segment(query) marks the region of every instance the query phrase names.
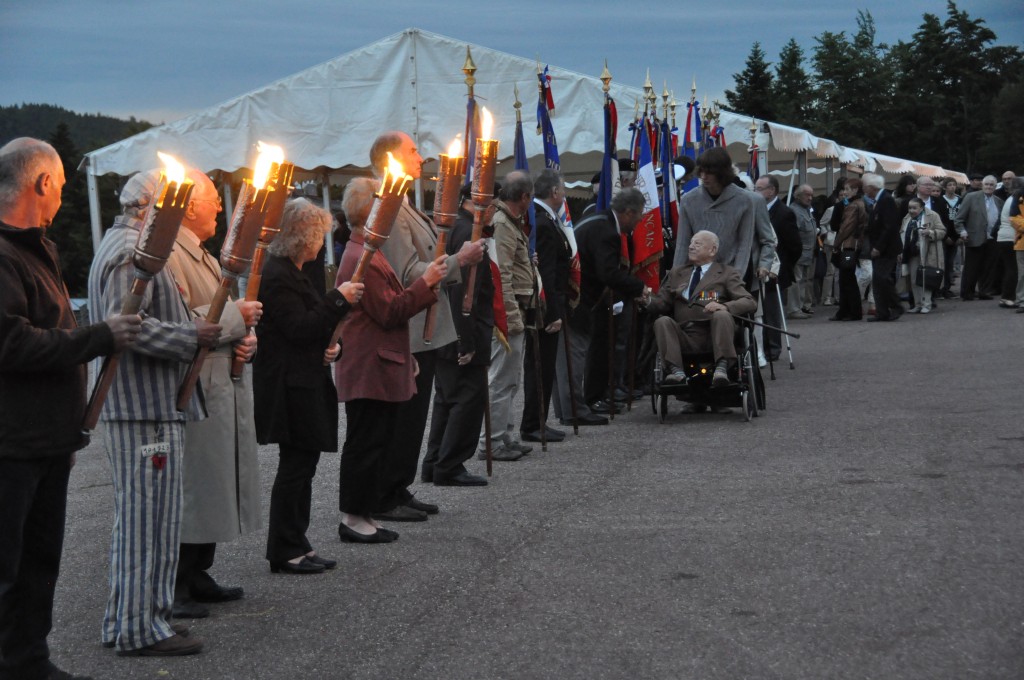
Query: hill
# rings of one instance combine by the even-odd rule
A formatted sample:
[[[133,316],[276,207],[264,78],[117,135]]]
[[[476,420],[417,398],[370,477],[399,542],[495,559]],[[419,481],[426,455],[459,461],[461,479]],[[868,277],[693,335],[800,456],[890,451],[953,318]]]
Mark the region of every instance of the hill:
[[[15,137],[26,136],[48,139],[62,122],[67,126],[72,142],[81,151],[86,152],[102,147],[143,131],[153,126],[150,122],[137,120],[133,117],[126,120],[100,114],[81,114],[50,104],[21,104],[0,107],[0,145]]]

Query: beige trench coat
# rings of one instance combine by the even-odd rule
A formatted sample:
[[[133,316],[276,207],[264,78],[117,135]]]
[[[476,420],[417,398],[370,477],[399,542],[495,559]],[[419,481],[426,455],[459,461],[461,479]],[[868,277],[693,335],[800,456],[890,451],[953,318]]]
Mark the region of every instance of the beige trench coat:
[[[244,336],[246,329],[240,313],[234,303],[227,303],[220,322],[224,329],[219,346],[208,355],[200,374],[209,416],[205,421],[187,423],[183,472],[183,512],[180,539],[182,543],[215,543],[229,541],[261,527],[261,512],[258,451],[253,418],[251,369],[247,367],[241,380],[235,384],[230,378],[232,342]],[[182,226],[167,266],[181,290],[186,302],[196,315],[205,316],[221,278],[219,262],[204,250],[192,234]]]

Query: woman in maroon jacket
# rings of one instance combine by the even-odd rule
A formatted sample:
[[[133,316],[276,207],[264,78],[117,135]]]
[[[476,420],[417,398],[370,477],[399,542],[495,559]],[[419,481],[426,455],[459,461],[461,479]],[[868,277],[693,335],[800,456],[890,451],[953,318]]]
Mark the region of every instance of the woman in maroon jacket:
[[[430,264],[421,278],[405,289],[383,255],[378,251],[373,256],[364,274],[365,294],[346,321],[342,333],[344,351],[336,369],[338,400],[346,403],[346,437],[340,463],[339,506],[342,513],[339,535],[344,542],[381,543],[396,540],[398,534],[382,528],[371,516],[379,506],[378,477],[382,456],[395,428],[402,426],[395,421],[399,403],[411,398],[415,390],[415,361],[410,350],[409,319],[438,300],[434,287],[446,275],[445,254]],[[343,209],[352,231],[340,264],[337,282],[350,280],[363,251],[363,227],[371,209],[377,181],[358,177],[348,184],[343,201]]]

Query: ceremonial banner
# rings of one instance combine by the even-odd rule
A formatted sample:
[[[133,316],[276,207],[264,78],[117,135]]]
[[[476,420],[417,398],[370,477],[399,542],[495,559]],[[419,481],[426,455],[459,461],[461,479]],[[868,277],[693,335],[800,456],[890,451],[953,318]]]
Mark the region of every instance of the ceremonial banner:
[[[677,192],[673,161],[674,155],[673,143],[668,121],[662,121],[662,137],[661,156],[660,160],[663,183],[660,200],[661,210],[662,226],[674,241],[677,232],[678,214]]]
[[[660,280],[660,261],[664,248],[660,205],[652,153],[649,141],[650,137],[645,129],[640,136],[640,157],[635,186],[644,196],[645,202],[644,214],[633,232],[632,270],[636,276],[654,291],[658,291]]]

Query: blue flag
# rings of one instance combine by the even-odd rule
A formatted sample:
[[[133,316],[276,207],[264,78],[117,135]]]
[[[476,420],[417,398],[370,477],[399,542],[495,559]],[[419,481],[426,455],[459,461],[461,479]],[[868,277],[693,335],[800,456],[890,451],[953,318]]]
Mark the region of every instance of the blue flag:
[[[474,160],[476,156],[476,140],[479,135],[480,127],[480,114],[475,102],[475,98],[469,96],[467,104],[467,115],[464,138],[466,141],[466,167],[465,184],[471,184],[473,176],[472,173]]]
[[[613,165],[617,165],[615,156],[617,152],[614,142],[615,131],[614,127],[616,123],[614,101],[607,94],[604,109],[604,154],[602,160],[599,189],[596,201],[596,210],[601,211],[608,209],[613,195],[615,180],[613,176]]]

